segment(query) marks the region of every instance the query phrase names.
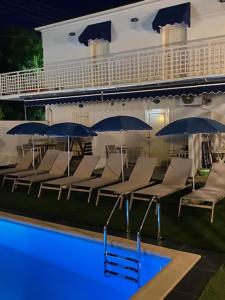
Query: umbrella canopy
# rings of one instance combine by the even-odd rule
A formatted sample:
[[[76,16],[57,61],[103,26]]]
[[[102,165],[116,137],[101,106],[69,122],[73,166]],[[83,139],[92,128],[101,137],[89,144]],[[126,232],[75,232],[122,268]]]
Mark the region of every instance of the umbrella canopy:
[[[96,136],[97,134],[89,128],[83,125],[77,123],[65,122],[66,123],[61,123],[55,124],[51,126],[46,130],[45,134],[49,136],[62,137],[67,137],[68,147],[68,176],[70,175],[69,156],[69,138],[72,137],[83,137]]]
[[[28,122],[21,124],[14,127],[10,129],[7,133],[7,134],[16,135],[32,135],[32,143],[33,161],[33,169],[34,167],[34,146],[33,135],[37,134],[39,135],[43,135],[49,126],[45,124],[36,122]]]
[[[28,122],[16,126],[10,129],[7,133],[7,134],[18,135],[32,135],[36,134],[43,135],[49,126],[45,124],[36,122]]]
[[[187,134],[196,134],[200,133],[203,134],[218,133],[225,132],[225,125],[217,121],[210,119],[206,118],[194,117],[188,117],[190,118],[186,118],[178,120],[177,120],[169,124],[156,133],[157,136],[180,135]]]
[[[113,116],[115,117],[110,117],[102,120],[94,125],[91,129],[94,131],[100,132],[111,131],[119,131],[138,130],[150,130],[153,128],[143,121],[135,117],[127,116]]]
[[[96,136],[97,134],[89,128],[83,125],[77,123],[65,122],[66,123],[61,123],[55,124],[51,126],[46,130],[45,134],[49,136],[64,137],[81,137]]]
[[[225,132],[225,125],[217,121],[211,119],[198,117],[188,117],[190,118],[186,118],[178,120],[177,120],[169,124],[156,133],[157,136],[182,135],[205,134],[213,134],[218,133]],[[193,185],[193,189],[195,189],[194,176],[194,168],[195,164],[194,160],[194,156],[193,154],[192,163],[193,163],[192,170]],[[192,149],[194,148],[193,137],[192,135]]]

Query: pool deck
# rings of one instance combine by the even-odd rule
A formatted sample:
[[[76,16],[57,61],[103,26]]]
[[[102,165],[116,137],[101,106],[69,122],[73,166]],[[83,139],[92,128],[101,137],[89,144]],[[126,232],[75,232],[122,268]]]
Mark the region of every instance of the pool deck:
[[[142,243],[142,250],[146,252],[150,252],[162,256],[168,257],[172,259],[170,263],[159,273],[139,290],[135,295],[133,295],[132,299],[137,300],[157,300],[164,299],[175,287],[180,281],[194,266],[200,259],[202,257],[200,255],[172,249],[151,244]],[[31,224],[40,227],[44,227],[53,230],[69,234],[83,236],[103,241],[103,234],[96,232],[86,230],[67,226],[63,225],[16,215],[7,213],[0,212],[0,217],[18,221]],[[134,249],[136,249],[136,245],[135,241],[128,239],[113,236],[109,236],[110,242],[116,245],[119,245]]]

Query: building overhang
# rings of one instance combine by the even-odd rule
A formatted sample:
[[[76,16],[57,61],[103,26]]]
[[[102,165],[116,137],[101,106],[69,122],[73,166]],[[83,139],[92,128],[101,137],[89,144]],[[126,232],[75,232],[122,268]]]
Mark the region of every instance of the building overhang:
[[[13,99],[6,99],[9,101],[22,101],[26,107],[51,105],[68,104],[77,104],[98,103],[113,102],[118,101],[145,100],[164,99],[179,98],[185,96],[197,96],[206,94],[210,95],[225,94],[225,78],[213,78],[206,81],[200,80],[188,81],[186,82],[182,81],[174,83],[157,85],[145,85],[133,87],[127,87],[103,89],[74,92],[55,94],[49,94],[25,96]]]

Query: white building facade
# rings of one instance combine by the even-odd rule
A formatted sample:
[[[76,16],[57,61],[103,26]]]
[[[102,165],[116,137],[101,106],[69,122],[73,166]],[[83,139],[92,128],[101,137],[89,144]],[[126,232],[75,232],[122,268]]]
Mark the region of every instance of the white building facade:
[[[133,161],[138,154],[156,156],[161,160],[166,160],[172,155],[170,142],[176,145],[173,149],[189,143],[186,138],[167,140],[155,137],[155,133],[169,122],[188,116],[207,116],[225,122],[225,36],[225,4],[217,0],[147,0],[134,4],[66,21],[37,28],[41,32],[43,44],[44,67],[42,69],[0,74],[0,96],[2,100],[24,101],[25,106],[38,105],[45,105],[48,124],[70,121],[82,123],[89,126],[106,117],[117,115],[128,115],[135,116],[149,123],[154,129],[149,133],[125,133],[123,143],[131,149],[131,157]],[[119,138],[117,134],[103,134],[94,139],[94,152],[105,156],[105,144],[119,144]],[[200,156],[201,151],[198,137],[195,152]]]

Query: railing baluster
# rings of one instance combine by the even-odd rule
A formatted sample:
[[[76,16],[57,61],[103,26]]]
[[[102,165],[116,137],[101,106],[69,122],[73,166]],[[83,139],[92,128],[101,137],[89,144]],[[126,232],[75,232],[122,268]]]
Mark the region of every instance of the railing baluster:
[[[20,75],[18,71],[16,74],[16,88],[18,95],[20,92],[19,85],[20,87],[19,82]]]

